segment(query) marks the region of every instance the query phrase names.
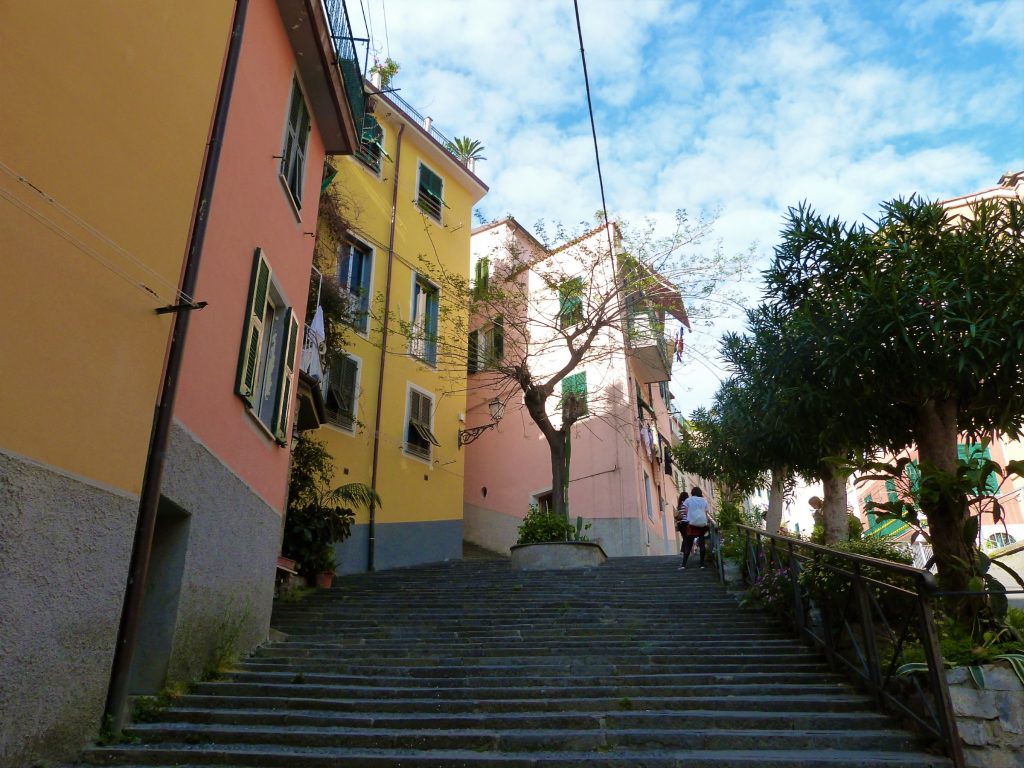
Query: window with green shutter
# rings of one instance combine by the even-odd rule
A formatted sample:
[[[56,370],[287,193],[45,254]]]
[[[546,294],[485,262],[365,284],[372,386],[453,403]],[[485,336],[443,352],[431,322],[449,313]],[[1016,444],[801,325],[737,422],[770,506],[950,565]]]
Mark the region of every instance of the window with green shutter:
[[[423,458],[429,458],[431,454],[431,446],[441,446],[432,432],[432,399],[428,394],[409,388],[408,411],[405,448],[407,452]]]
[[[867,511],[867,517],[869,528],[871,528],[875,526],[877,522],[877,518],[876,513],[871,505],[873,504],[873,499],[871,495],[867,495],[865,499],[865,508]]]
[[[371,281],[373,262],[373,249],[360,242],[344,242],[339,249],[337,276],[338,286],[346,303],[348,324],[361,333],[366,333],[368,328]]]
[[[325,400],[325,408],[329,421],[335,425],[347,430],[354,429],[357,398],[357,386],[359,366],[358,360],[345,354],[340,354],[332,359],[328,375],[328,390]]]
[[[442,208],[446,207],[443,197],[443,181],[441,177],[421,163],[419,167],[419,179],[416,203],[424,213],[439,222],[442,218]]]
[[[256,248],[246,308],[246,319],[242,335],[236,383],[236,391],[243,399],[248,407],[281,445],[286,443],[291,407],[295,363],[299,339],[297,317],[291,308],[285,306],[271,269],[262,249]]]
[[[376,173],[380,173],[382,158],[387,155],[384,149],[384,131],[376,119],[371,114],[365,114],[360,138],[360,144],[355,153],[356,158]]]
[[[485,257],[478,260],[475,267],[474,281],[472,295],[474,300],[481,300],[487,296],[489,280],[489,259]]]
[[[311,123],[308,108],[297,79],[293,80],[285,139],[282,153],[280,173],[296,207],[301,208],[306,159]]]
[[[423,277],[416,275],[414,281],[413,290],[410,353],[414,356],[431,365],[437,365],[438,324],[439,320],[439,289]]]
[[[957,448],[959,461],[968,463],[974,468],[978,468],[983,460],[991,460],[991,454],[989,448],[979,443],[972,443],[968,444],[958,444]],[[984,490],[984,495],[995,495],[998,491],[1000,482],[996,473],[990,473],[986,479]],[[982,490],[975,488],[971,491],[976,495],[982,495]]]
[[[578,419],[589,415],[587,395],[587,383],[585,371],[567,375],[561,382],[561,399],[560,404],[563,414],[569,406],[575,407]]]
[[[895,481],[890,479],[885,481],[885,486],[888,502],[895,502],[899,501],[899,495],[897,491]]]
[[[559,288],[559,307],[558,322],[559,328],[565,329],[578,324],[583,321],[583,302],[584,282],[582,278],[577,277],[564,281]]]

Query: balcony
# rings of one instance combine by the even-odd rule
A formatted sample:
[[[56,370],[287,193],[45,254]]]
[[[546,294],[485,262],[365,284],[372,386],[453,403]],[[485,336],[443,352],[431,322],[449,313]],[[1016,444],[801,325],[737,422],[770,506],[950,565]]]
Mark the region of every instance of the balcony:
[[[276,0],[277,7],[294,54],[295,64],[299,72],[317,129],[322,137],[327,154],[351,154],[358,148],[365,110],[363,77],[345,5],[344,0]]]
[[[633,371],[637,380],[643,384],[669,381],[671,377],[671,352],[669,343],[663,332],[664,326],[652,312],[636,311],[629,315],[627,324],[626,353],[633,365]]]

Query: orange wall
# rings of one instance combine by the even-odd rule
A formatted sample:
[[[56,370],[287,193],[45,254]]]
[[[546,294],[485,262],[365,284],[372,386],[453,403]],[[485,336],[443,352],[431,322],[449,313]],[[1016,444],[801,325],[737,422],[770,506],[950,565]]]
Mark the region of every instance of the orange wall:
[[[314,231],[325,149],[315,126],[310,136],[301,217],[298,221],[278,176],[290,93],[295,70],[294,55],[273,0],[257,0],[250,4],[195,298],[210,304],[192,316],[175,413],[177,419],[272,507],[283,510],[287,484],[288,453],[265,433],[235,391],[236,372],[255,248],[261,247],[289,304],[300,320],[300,340],[312,259],[314,239],[304,233]]]

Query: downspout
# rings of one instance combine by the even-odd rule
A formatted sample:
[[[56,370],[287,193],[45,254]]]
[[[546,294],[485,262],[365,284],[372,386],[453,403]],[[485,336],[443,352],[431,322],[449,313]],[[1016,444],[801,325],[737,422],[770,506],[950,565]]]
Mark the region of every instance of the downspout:
[[[182,362],[190,312],[186,309],[176,314],[171,332],[160,396],[155,409],[149,449],[144,472],[135,534],[103,718],[103,726],[118,733],[123,728],[131,662],[137,641],[141,611],[150,559],[174,403]],[[232,26],[197,203],[193,212],[192,231],[181,281],[181,292],[191,298],[194,294],[223,140],[240,51],[249,0],[236,0]]]
[[[399,176],[403,133],[405,126],[404,122],[399,128],[396,151],[388,252],[382,332],[375,418],[371,482],[372,489],[377,492],[383,389],[389,327],[389,316],[392,284]],[[371,503],[369,511],[367,569],[371,572],[375,570],[375,539],[376,505]]]

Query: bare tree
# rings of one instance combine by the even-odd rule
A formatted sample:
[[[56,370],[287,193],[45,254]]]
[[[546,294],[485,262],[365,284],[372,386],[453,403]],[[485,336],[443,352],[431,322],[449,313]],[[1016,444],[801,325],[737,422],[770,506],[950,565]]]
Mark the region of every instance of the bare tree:
[[[422,256],[423,267],[442,288],[441,328],[437,330],[438,366],[454,366],[453,380],[469,371],[468,388],[506,402],[519,398],[548,443],[552,473],[553,511],[568,517],[568,485],[573,425],[593,415],[624,429],[634,424],[626,380],[627,362],[636,381],[666,381],[676,343],[668,329],[721,314],[722,302],[729,303],[729,282],[748,267],[749,254],[727,258],[718,247],[710,255],[692,250],[710,235],[713,216],[692,221],[680,210],[668,235],[657,237],[653,221],[633,227],[623,223],[603,224],[552,248],[541,224],[535,237],[510,218],[478,229],[473,279],[444,272],[437,257]],[[602,372],[599,387],[583,385],[577,369]],[[402,330],[413,339],[424,331],[407,321]],[[559,228],[555,234],[561,239],[567,234]]]

